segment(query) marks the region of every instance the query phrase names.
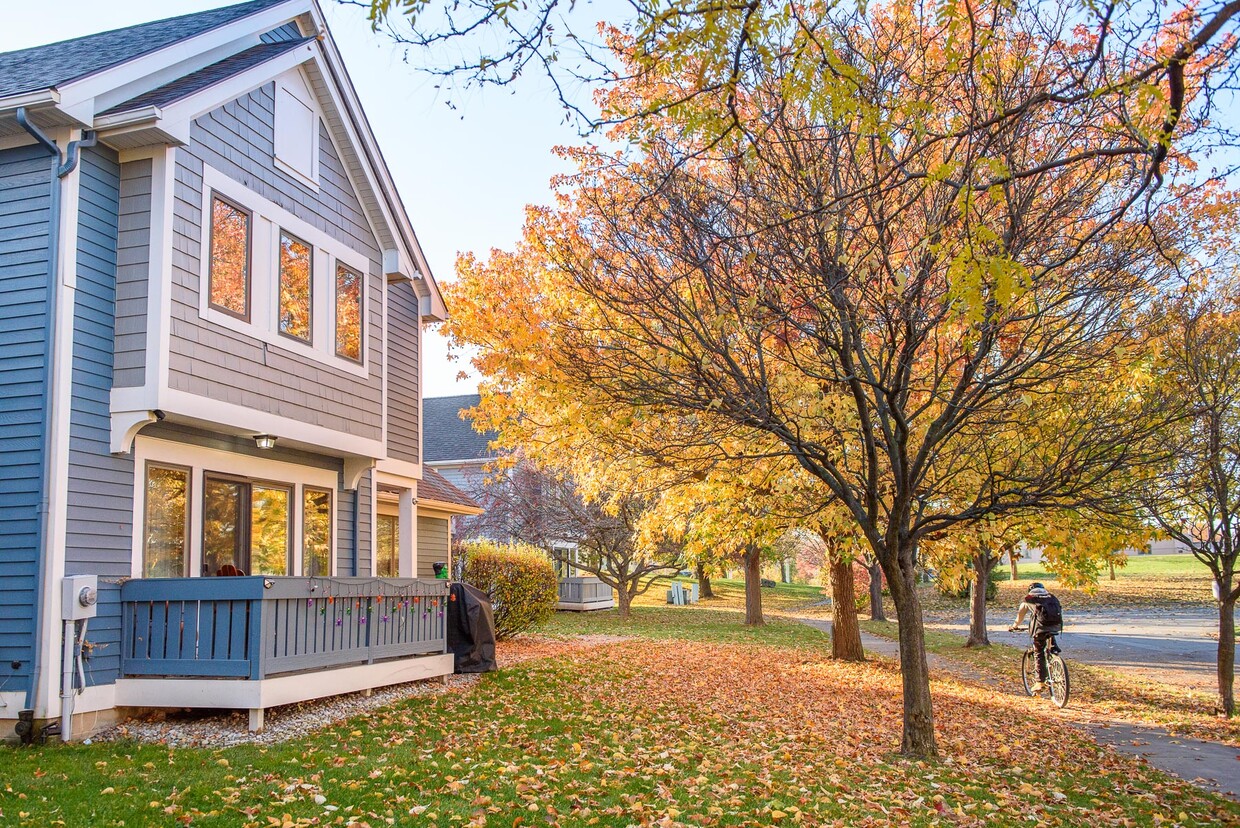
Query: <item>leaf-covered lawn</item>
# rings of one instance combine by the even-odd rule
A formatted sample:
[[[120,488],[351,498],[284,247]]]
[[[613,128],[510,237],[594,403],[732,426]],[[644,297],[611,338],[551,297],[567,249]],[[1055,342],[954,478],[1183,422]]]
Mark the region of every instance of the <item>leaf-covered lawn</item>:
[[[653,639],[674,639],[717,642],[786,645],[808,644],[821,641],[821,633],[797,621],[769,616],[765,625],[755,628],[743,626],[743,612],[707,604],[700,607],[666,606],[635,606],[629,619],[622,618],[617,610],[574,613],[560,612],[537,629],[539,634],[557,636],[605,635],[636,636]]]
[[[847,825],[1220,825],[1240,821],[1240,807],[1105,752],[1063,725],[1036,717],[1017,700],[949,682],[935,682],[942,763],[908,763],[893,755],[900,719],[899,675],[891,664],[834,664],[819,643],[784,646],[635,639],[591,649],[574,648],[485,677],[469,690],[405,702],[317,734],[299,743],[212,751],[118,744],[5,751],[0,823],[18,825],[382,825]]]
[[[1174,734],[1219,741],[1240,747],[1240,718],[1229,719],[1213,714],[1218,702],[1215,696],[1136,677],[1068,658],[1073,698],[1066,714],[1120,719],[1163,727]],[[965,637],[950,632],[926,630],[927,651],[945,657],[971,671],[978,673],[1010,693],[1021,693],[1020,665],[1023,649],[1001,644],[979,649],[963,648]],[[899,627],[893,622],[861,621],[864,630],[895,640]]]

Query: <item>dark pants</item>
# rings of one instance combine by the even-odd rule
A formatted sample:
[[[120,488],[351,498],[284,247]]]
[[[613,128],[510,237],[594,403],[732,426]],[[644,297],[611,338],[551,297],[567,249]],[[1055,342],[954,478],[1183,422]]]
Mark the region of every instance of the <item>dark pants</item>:
[[[1054,646],[1054,640],[1055,632],[1051,631],[1039,631],[1034,633],[1033,638],[1033,642],[1036,653],[1036,658],[1039,681],[1046,682],[1048,678],[1048,672],[1045,649],[1049,642],[1051,646]]]

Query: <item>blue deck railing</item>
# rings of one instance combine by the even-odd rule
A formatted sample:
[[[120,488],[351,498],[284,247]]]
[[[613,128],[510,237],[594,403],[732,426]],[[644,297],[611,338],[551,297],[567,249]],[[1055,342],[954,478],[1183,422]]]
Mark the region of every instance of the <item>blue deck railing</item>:
[[[121,585],[122,623],[121,675],[137,677],[193,677],[259,679],[281,674],[327,669],[422,654],[446,652],[446,610],[449,598],[447,581],[424,579],[251,577],[133,579]]]

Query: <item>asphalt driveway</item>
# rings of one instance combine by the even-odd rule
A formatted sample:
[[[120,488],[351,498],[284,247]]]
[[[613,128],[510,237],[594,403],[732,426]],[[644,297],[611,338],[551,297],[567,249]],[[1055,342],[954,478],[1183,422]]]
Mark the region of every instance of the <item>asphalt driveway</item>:
[[[1075,611],[1069,606],[1065,608],[1066,627],[1060,643],[1067,656],[1080,661],[1134,673],[1166,683],[1210,692],[1216,687],[1215,668],[1217,653],[1217,612],[1207,607],[1159,608],[1098,608]],[[1027,633],[1008,633],[1007,628],[1015,614],[1014,608],[992,606],[988,614],[991,641],[1024,647],[1027,641]],[[928,622],[926,626],[967,634],[967,618],[945,623]]]

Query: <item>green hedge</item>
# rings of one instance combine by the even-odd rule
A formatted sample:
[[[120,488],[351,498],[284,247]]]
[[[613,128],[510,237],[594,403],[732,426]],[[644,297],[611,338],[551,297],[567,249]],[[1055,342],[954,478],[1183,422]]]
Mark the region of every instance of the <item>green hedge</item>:
[[[503,639],[517,635],[547,620],[554,614],[558,599],[558,583],[551,561],[541,550],[531,546],[498,544],[490,541],[475,541],[466,545],[462,580],[486,592],[490,597],[494,611],[497,637]]]

